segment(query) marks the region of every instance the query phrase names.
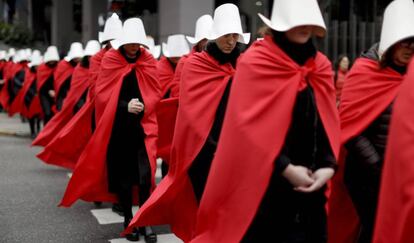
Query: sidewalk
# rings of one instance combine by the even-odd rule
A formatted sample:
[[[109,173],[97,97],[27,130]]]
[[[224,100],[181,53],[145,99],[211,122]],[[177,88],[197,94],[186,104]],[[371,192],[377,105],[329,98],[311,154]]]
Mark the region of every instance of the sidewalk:
[[[7,113],[1,112],[0,115],[0,136],[11,136],[26,137],[30,137],[30,131],[28,123],[22,123],[19,115],[16,115],[12,117],[8,117]]]

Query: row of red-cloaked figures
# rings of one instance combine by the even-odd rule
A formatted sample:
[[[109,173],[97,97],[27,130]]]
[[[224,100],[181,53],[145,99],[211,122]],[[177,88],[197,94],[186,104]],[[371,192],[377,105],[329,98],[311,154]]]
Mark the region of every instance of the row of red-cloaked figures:
[[[197,20],[195,37],[186,37],[194,46],[191,51],[184,35],[171,35],[163,46],[163,57],[157,60],[161,51],[146,34],[140,18],[131,18],[122,23],[115,13],[107,21],[98,41],[90,41],[84,51],[80,43],[73,43],[66,57],[60,61],[55,47],[48,48],[42,61],[39,51],[34,51],[30,59],[27,50],[19,50],[12,61],[1,62],[4,84],[0,94],[0,102],[10,116],[18,112],[29,119],[42,118],[46,125],[33,141],[33,145],[46,147],[37,156],[47,163],[74,170],[60,205],[68,207],[78,200],[119,203],[124,209],[124,236],[135,242],[142,234],[147,242],[156,242],[156,236],[149,225],[170,224],[172,231],[185,242],[320,242],[339,243],[368,242],[385,243],[414,242],[413,187],[412,144],[414,140],[414,123],[410,111],[414,96],[414,60],[409,64],[414,54],[414,3],[410,0],[393,0],[385,10],[380,42],[360,56],[344,79],[338,112],[331,62],[312,45],[311,36],[324,37],[326,28],[316,0],[275,0],[271,18],[260,17],[268,28],[265,37],[256,41],[242,54],[238,47],[249,42],[251,34],[242,32],[240,15],[237,6],[230,4],[219,5],[213,16],[203,15]],[[157,156],[169,165],[168,173],[156,186],[155,175]],[[136,215],[132,215],[132,203],[141,206]],[[13,55],[0,52],[0,59],[6,60]]]

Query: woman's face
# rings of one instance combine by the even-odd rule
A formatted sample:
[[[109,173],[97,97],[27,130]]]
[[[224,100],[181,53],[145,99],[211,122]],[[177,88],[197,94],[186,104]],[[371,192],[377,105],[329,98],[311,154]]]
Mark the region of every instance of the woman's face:
[[[347,71],[349,68],[350,61],[349,61],[348,57],[343,57],[340,62],[339,65],[339,69],[343,71]]]
[[[408,40],[402,41],[396,44],[392,57],[395,64],[399,66],[407,66],[410,60],[414,53],[414,39],[412,39]]]
[[[229,54],[233,51],[236,46],[239,36],[239,34],[233,33],[231,34],[227,34],[220,37],[215,40],[215,42],[220,50],[224,53]]]
[[[125,49],[125,53],[128,57],[132,58],[136,57],[136,55],[140,48],[140,44],[132,43],[131,44],[127,44],[123,45],[124,51]]]
[[[287,31],[285,34],[288,40],[293,43],[298,44],[304,44],[309,41],[309,40],[312,36],[313,31],[314,27],[312,26],[298,26]]]

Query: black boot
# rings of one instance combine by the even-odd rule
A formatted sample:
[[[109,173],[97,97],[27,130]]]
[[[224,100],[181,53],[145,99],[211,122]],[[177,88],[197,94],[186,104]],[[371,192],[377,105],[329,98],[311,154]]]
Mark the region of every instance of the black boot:
[[[145,226],[147,227],[140,227],[139,230],[142,235],[144,235],[146,243],[156,243],[157,241],[157,235],[155,234],[150,226]]]

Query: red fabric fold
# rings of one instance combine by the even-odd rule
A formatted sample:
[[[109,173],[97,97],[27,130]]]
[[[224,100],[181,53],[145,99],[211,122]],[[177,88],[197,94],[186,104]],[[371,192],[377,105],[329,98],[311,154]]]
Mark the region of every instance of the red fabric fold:
[[[198,214],[195,238],[190,242],[214,242],[219,243],[240,242],[254,217],[268,186],[274,167],[274,163],[284,143],[291,122],[292,114],[297,93],[308,85],[313,88],[318,111],[326,132],[334,155],[338,158],[339,142],[339,120],[335,103],[335,90],[333,86],[333,75],[330,62],[324,55],[318,52],[315,58],[310,60],[303,66],[299,66],[282,51],[268,35],[264,40],[253,44],[239,61],[230,96],[218,147],[216,152]]]
[[[108,49],[104,48],[103,47],[100,51],[90,58],[90,64],[89,73],[90,77],[89,82],[90,80],[90,86],[88,94],[88,98],[89,100],[94,99],[95,95],[95,91],[96,81],[98,77],[100,69],[101,61]]]
[[[358,58],[346,78],[341,97],[340,109],[341,131],[341,145],[346,144],[349,140],[362,133],[391,103],[395,99],[403,78],[399,73],[390,68],[380,69],[377,61],[365,58]],[[339,160],[339,169],[332,181],[332,187],[329,205],[328,230],[330,243],[350,243],[355,241],[359,228],[359,220],[349,195],[343,181],[343,176],[346,150],[341,150],[341,160]]]
[[[98,123],[95,131],[81,155],[66,189],[65,194],[59,206],[70,207],[76,200],[81,199],[87,201],[104,201],[113,202],[117,201],[116,195],[109,192],[108,187],[106,167],[106,153],[111,134],[114,121],[121,87],[123,79],[127,74],[134,70],[136,74],[140,90],[145,101],[145,108],[144,115],[141,121],[142,126],[146,135],[145,142],[152,171],[152,182],[155,187],[156,154],[157,124],[155,109],[160,99],[160,88],[157,75],[155,58],[145,50],[141,48],[141,54],[136,63],[131,64],[127,63],[124,57],[116,50],[111,50],[106,53],[101,64],[101,70],[96,85],[96,109],[100,108],[100,114],[101,118]],[[106,100],[107,105],[104,104]]]
[[[373,240],[374,243],[393,243],[414,242],[414,235],[413,231],[414,225],[414,165],[413,161],[414,157],[414,118],[412,115],[414,100],[414,61],[411,61],[409,68],[393,107],[393,112],[389,134],[385,159],[383,170],[375,230]]]
[[[40,91],[40,90],[43,86],[47,80],[54,72],[56,68],[57,67],[52,68],[48,66],[44,63],[43,63],[37,67],[37,90]]]
[[[22,69],[25,65],[26,64],[18,63],[14,63],[10,61],[5,65],[4,70],[4,78],[5,82],[0,94],[0,102],[4,109],[8,110],[10,105],[9,103],[10,95],[8,91],[8,90],[9,85],[12,85],[12,80],[18,71]]]
[[[171,146],[173,138],[175,126],[178,107],[178,98],[170,98],[161,100],[157,106],[157,110],[158,132],[159,134],[157,142],[157,153],[158,157],[161,157],[167,164],[170,160],[170,156]]]

